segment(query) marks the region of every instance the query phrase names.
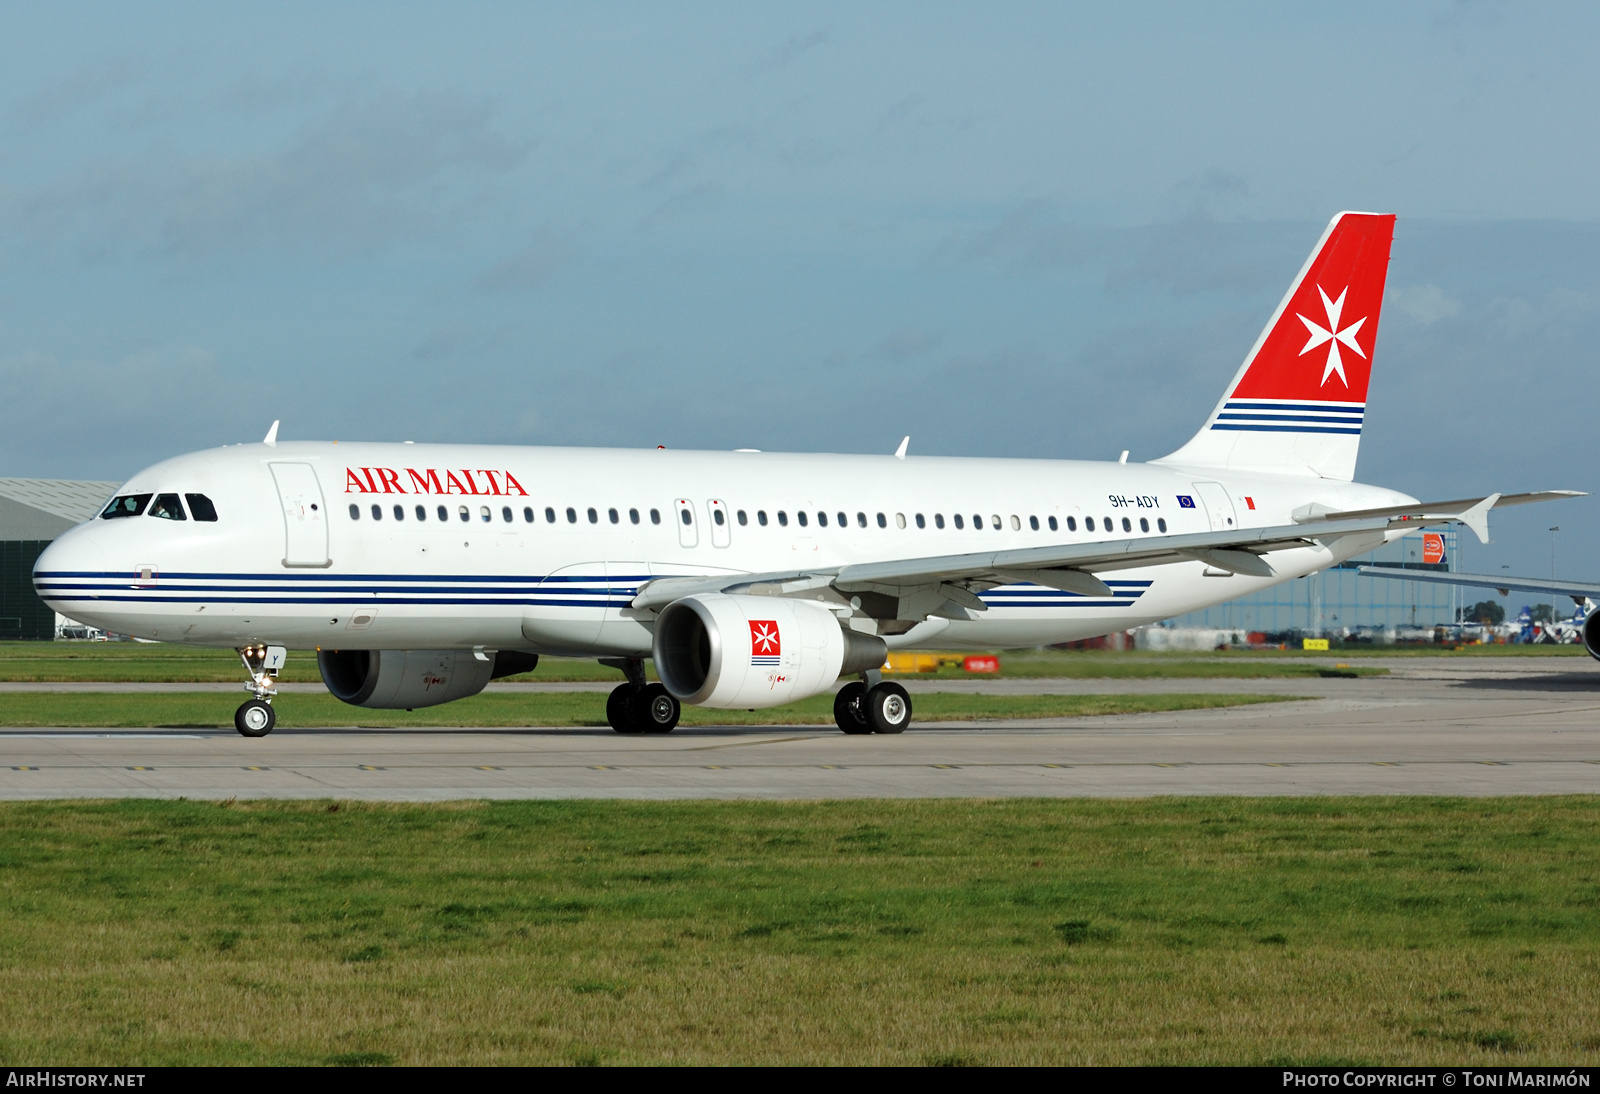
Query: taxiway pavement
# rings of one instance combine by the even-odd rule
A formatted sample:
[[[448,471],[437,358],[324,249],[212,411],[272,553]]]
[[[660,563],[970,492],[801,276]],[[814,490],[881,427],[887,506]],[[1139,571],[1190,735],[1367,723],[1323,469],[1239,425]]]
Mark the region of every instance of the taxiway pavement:
[[[671,735],[630,737],[590,728],[457,729],[279,729],[266,739],[248,740],[225,731],[37,729],[0,731],[0,799],[149,797],[440,800],[468,798],[843,798],[925,796],[1061,796],[1401,794],[1497,795],[1600,792],[1600,665],[1578,659],[1394,659],[1381,662],[1393,675],[1367,678],[968,680],[913,681],[913,690],[1004,693],[1249,692],[1302,697],[1302,701],[1187,712],[1014,722],[919,724],[904,735],[850,737],[828,727],[681,728]],[[142,690],[212,690],[198,685],[81,685],[84,690],[126,690],[132,704]],[[64,685],[8,685],[4,690],[67,690]],[[562,685],[511,685],[553,691]]]

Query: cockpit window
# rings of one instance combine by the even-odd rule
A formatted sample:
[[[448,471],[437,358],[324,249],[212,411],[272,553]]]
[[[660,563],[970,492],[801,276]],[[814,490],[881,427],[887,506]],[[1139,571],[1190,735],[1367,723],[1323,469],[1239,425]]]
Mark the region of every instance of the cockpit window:
[[[188,519],[176,493],[163,493],[156,496],[148,511],[148,516],[164,519],[180,521]]]
[[[205,494],[189,493],[184,495],[190,512],[194,520],[204,522],[216,522],[218,518],[216,510],[211,500]]]
[[[153,495],[147,493],[141,494],[121,496],[114,499],[102,513],[102,518],[109,519],[137,516],[143,514]]]

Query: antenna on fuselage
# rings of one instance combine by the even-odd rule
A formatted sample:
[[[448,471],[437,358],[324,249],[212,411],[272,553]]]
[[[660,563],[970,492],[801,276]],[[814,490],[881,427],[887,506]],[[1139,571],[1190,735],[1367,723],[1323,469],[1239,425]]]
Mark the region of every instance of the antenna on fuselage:
[[[896,458],[902,460],[905,458],[909,443],[909,434],[902,439],[895,453]]]
[[[280,421],[274,420],[265,437],[263,443],[270,447],[275,447]]]

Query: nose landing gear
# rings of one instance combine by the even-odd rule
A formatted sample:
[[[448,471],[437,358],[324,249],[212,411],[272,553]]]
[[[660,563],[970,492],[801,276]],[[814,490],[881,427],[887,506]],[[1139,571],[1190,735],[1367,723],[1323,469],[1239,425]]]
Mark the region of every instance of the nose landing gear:
[[[254,697],[240,706],[235,713],[235,727],[241,735],[254,738],[263,737],[272,731],[276,723],[276,715],[271,703],[276,694],[274,684],[286,657],[286,648],[279,646],[247,646],[237,650],[252,681],[244,686]]]

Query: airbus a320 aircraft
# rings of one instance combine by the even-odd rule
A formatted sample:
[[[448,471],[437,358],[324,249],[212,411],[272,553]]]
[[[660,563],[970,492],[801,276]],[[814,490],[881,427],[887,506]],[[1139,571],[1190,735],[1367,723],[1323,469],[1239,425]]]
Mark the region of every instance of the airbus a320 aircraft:
[[[104,629],[160,641],[237,648],[251,679],[235,725],[246,736],[265,736],[275,725],[273,682],[288,648],[316,649],[322,678],[335,697],[360,707],[417,709],[477,694],[494,678],[534,668],[540,653],[595,657],[626,675],[607,703],[609,723],[620,733],[672,731],[682,702],[740,710],[775,706],[824,692],[849,675],[833,706],[845,733],[901,733],[913,716],[906,690],[877,676],[888,649],[1020,647],[1082,639],[1173,616],[1318,571],[1422,526],[1460,521],[1485,536],[1490,507],[1559,496],[1546,492],[1426,506],[1399,492],[1352,482],[1395,217],[1345,212],[1334,218],[1202,429],[1178,451],[1148,463],[946,458],[887,456],[312,442],[263,441],[173,458],[135,474],[98,517],[65,533],[39,557],[34,576],[39,596],[63,614]],[[644,659],[653,658],[660,684],[646,683]]]

